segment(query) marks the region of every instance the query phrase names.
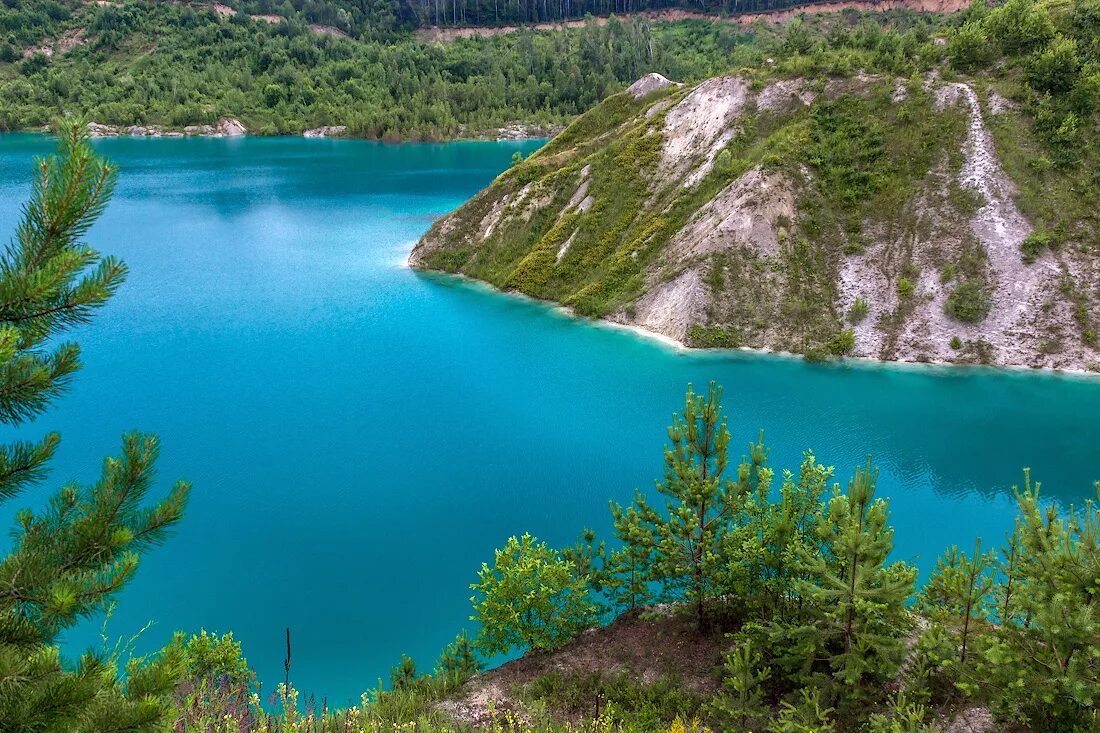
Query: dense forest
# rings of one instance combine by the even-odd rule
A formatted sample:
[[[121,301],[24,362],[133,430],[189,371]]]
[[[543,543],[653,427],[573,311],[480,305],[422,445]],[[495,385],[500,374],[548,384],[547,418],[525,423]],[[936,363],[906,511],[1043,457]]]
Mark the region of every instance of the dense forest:
[[[918,589],[916,568],[895,558],[888,498],[876,496],[877,471],[869,458],[842,482],[809,451],[800,466],[781,471],[771,465],[763,433],[737,456],[720,389],[713,384],[702,394],[690,388],[670,427],[657,489],[625,506],[612,504],[613,536],[601,539],[586,529],[573,547],[555,549],[529,535],[511,538],[472,576],[474,635],[460,634],[426,675],[406,656],[392,670],[390,684],[364,694],[361,706],[335,711],[293,689],[289,634],[285,677],[266,706],[254,675],[233,636],[178,633],[156,656],[132,657],[125,647],[88,652],[75,662],[60,656],[58,637],[81,619],[97,615],[132,577],[141,558],[184,517],[190,486],[182,481],[156,499],[154,473],[159,444],[153,435],[127,434],[120,454],[105,461],[101,479],[91,486],[66,485],[41,509],[20,511],[10,548],[0,561],[0,731],[358,732],[491,730],[496,731],[706,731],[935,733],[959,716],[983,716],[985,730],[1100,731],[1100,504],[1065,507],[1046,500],[1027,472],[1015,492],[1019,516],[1002,541],[960,536],[964,548],[948,547],[930,578]],[[0,422],[17,427],[41,412],[64,391],[81,365],[79,346],[59,340],[111,298],[126,278],[125,265],[81,241],[109,201],[117,172],[95,154],[77,123],[59,129],[59,154],[38,164],[33,192],[0,271]],[[690,685],[671,668],[649,676],[627,669],[584,672],[560,665],[508,687],[492,676],[524,662],[546,660],[625,627],[636,643],[648,636],[662,650],[681,648],[702,679]],[[8,502],[42,481],[60,438],[52,433],[0,448],[0,500]],[[528,656],[497,671],[481,672],[482,659],[517,650]],[[610,646],[597,658],[610,665],[622,648]],[[478,704],[484,717],[471,721],[467,714]]]
[[[694,2],[679,0],[448,0],[281,0],[230,0],[224,4],[251,14],[274,15],[334,26],[356,37],[375,35],[382,29],[392,30],[438,26],[525,24],[583,18],[588,15],[604,16],[677,9],[713,15],[728,15],[751,12],[765,12],[812,4],[821,0],[701,0]]]
[[[242,13],[226,17],[205,4],[130,2],[121,5],[33,0],[13,0],[0,7],[0,130],[39,129],[59,114],[80,115],[98,123],[119,126],[160,126],[173,129],[213,123],[226,116],[241,119],[250,134],[285,134],[328,125],[344,125],[350,135],[391,139],[431,139],[488,134],[515,122],[542,128],[559,126],[651,70],[682,81],[698,80],[740,66],[759,66],[765,59],[804,54],[822,44],[873,56],[899,72],[928,66],[937,58],[932,41],[938,19],[899,12],[874,17],[850,13],[785,31],[762,24],[746,30],[735,24],[690,21],[660,24],[638,17],[558,31],[526,31],[489,38],[462,39],[443,44],[426,44],[374,22],[358,41],[310,29],[308,13],[279,24],[253,20]]]

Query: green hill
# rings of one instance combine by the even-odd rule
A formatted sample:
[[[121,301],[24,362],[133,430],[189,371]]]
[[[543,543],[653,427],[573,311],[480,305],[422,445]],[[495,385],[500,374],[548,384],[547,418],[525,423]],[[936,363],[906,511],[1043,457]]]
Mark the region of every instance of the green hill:
[[[568,306],[578,313],[641,327],[696,346],[746,347],[800,353],[816,359],[849,354],[889,360],[983,363],[1084,370],[1100,365],[1096,331],[1100,316],[1100,245],[1096,232],[1096,106],[1100,81],[1093,5],[1080,2],[1051,14],[1016,1],[991,12],[978,8],[957,19],[956,28],[913,49],[906,65],[864,53],[848,39],[808,40],[808,50],[697,84],[675,84],[651,75],[583,116],[539,152],[510,169],[472,201],[435,225],[411,254],[414,266],[460,273]],[[787,45],[799,42],[795,27],[787,29]]]
[[[60,115],[79,115],[102,125],[180,130],[189,126],[216,126],[224,117],[240,120],[248,134],[292,134],[324,126],[344,126],[348,135],[392,140],[498,136],[500,128],[520,123],[536,133],[557,128],[646,73],[655,71],[679,80],[701,80],[734,66],[758,64],[783,52],[783,29],[762,22],[745,29],[736,23],[699,20],[659,22],[643,17],[586,23],[563,30],[524,30],[492,37],[460,39],[449,43],[429,43],[396,13],[404,4],[381,2],[354,13],[342,3],[279,4],[249,3],[47,0],[10,0],[0,4],[0,130],[38,130]],[[937,20],[899,11],[874,20],[926,39]]]

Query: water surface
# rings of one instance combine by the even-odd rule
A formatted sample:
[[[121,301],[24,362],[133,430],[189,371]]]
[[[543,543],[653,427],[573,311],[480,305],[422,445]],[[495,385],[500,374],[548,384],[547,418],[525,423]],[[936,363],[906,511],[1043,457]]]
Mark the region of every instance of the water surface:
[[[765,427],[773,466],[796,468],[802,451],[811,447],[844,478],[871,452],[881,468],[880,493],[891,497],[898,555],[927,570],[947,543],[997,542],[1012,520],[1011,486],[1030,465],[1049,496],[1080,502],[1100,475],[1100,381],[1049,375],[953,369],[826,366],[756,355],[685,354],[631,334],[569,319],[538,303],[503,296],[452,279],[419,275],[402,266],[407,252],[433,219],[461,204],[535,143],[465,143],[391,146],[355,141],[283,139],[159,140],[111,139],[95,143],[122,168],[116,200],[88,238],[98,249],[124,257],[132,270],[128,282],[91,327],[78,332],[86,364],[68,395],[21,434],[60,429],[64,441],[49,481],[15,503],[40,505],[48,490],[71,478],[90,483],[126,429],[156,430],[162,438],[161,484],[186,476],[195,486],[187,516],[170,543],[148,555],[109,625],[110,635],[128,635],[155,620],[138,642],[139,651],[163,645],[173,629],[233,630],[269,688],[283,677],[284,627],[293,629],[293,681],[336,705],[355,699],[407,651],[424,667],[469,619],[468,587],[478,568],[509,535],[527,530],[555,544],[569,544],[583,526],[608,530],[607,500],[625,501],[660,474],[665,428],[688,383],[723,382],[738,452]],[[29,188],[31,157],[51,148],[41,136],[0,136],[0,232],[9,237]],[[99,625],[90,624],[67,635],[70,650],[96,642]]]

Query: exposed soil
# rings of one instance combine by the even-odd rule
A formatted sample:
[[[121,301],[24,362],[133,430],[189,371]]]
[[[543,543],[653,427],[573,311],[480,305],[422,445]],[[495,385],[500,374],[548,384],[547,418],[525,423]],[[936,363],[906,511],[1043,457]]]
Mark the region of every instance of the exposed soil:
[[[517,689],[543,675],[554,672],[582,675],[595,672],[611,675],[625,673],[648,684],[664,676],[674,679],[686,689],[703,694],[716,692],[719,682],[718,669],[724,642],[719,634],[698,634],[688,616],[670,613],[668,609],[656,608],[647,612],[644,618],[636,613],[624,614],[608,626],[590,629],[563,649],[552,653],[531,654],[472,678],[461,698],[443,703],[441,707],[459,722],[478,726],[488,724],[494,716],[510,712],[521,718],[527,717]]]
[[[573,676],[596,674],[609,678],[624,674],[644,684],[653,684],[663,677],[673,681],[681,688],[704,697],[717,693],[720,689],[722,654],[730,644],[721,632],[703,633],[697,631],[689,614],[675,613],[669,606],[656,606],[643,611],[624,614],[607,626],[590,629],[563,649],[548,653],[534,653],[478,675],[469,681],[458,697],[438,703],[438,707],[458,723],[479,728],[490,727],[493,720],[510,716],[523,721],[530,720],[524,704],[523,688],[544,675],[555,673]],[[962,708],[937,710],[935,715],[945,733],[995,733],[999,728],[987,709],[977,704]],[[580,714],[593,715],[597,703],[594,699],[592,711],[549,709],[556,718],[576,722]],[[914,630],[911,647],[918,636]]]
[[[737,124],[749,95],[749,82],[741,76],[713,78],[700,84],[666,113],[660,169],[662,179],[675,175],[679,176],[692,166],[698,164],[683,184],[686,188],[697,182],[710,170],[715,156],[736,134]]]
[[[62,55],[87,42],[85,29],[77,28],[64,33],[54,42],[44,42],[37,46],[24,49],[22,54],[25,59],[39,54],[51,59],[55,55]]]
[[[853,10],[872,12],[883,12],[899,8],[906,8],[917,12],[952,13],[966,9],[971,4],[964,0],[843,0],[835,2],[823,2],[779,10],[735,15],[718,15],[680,9],[669,9],[628,14],[619,17],[624,18],[637,17],[655,21],[705,20],[717,23],[733,23],[748,25],[758,21],[781,23],[803,14],[822,14]],[[418,30],[417,35],[422,41],[444,43],[463,38],[488,37],[515,32],[524,28],[538,30],[552,30],[583,27],[588,21],[576,19],[561,21],[536,23],[524,25],[443,27],[435,26]],[[607,24],[609,17],[594,17],[592,21],[599,25]]]
[[[627,88],[625,92],[632,95],[636,99],[640,99],[645,96],[659,90],[667,87],[673,85],[671,81],[659,73],[648,73],[636,81]]]

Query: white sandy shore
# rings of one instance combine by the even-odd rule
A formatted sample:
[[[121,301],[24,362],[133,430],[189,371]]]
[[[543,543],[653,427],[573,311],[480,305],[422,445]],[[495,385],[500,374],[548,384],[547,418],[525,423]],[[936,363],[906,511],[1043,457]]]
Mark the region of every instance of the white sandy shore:
[[[699,355],[712,354],[717,356],[739,354],[778,359],[804,361],[803,355],[790,352],[746,347],[701,349],[689,347],[679,340],[634,324],[626,324],[580,316],[572,309],[561,304],[515,291],[504,290],[491,284],[460,273],[449,273],[410,266],[408,258],[411,248],[401,266],[418,273],[453,282],[494,295],[515,298],[543,306],[549,312],[576,321],[611,330],[624,331],[659,345],[671,352],[684,355]],[[1042,369],[1011,365],[1007,366],[997,365],[959,364],[943,361],[889,361],[859,356],[839,359],[826,365],[865,369],[904,369],[958,373],[966,371],[987,371],[1001,373],[1095,381],[1100,378],[1100,374],[1081,369]]]

